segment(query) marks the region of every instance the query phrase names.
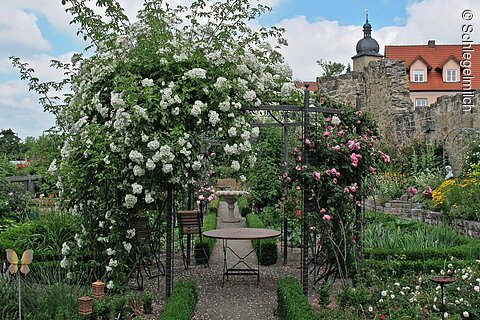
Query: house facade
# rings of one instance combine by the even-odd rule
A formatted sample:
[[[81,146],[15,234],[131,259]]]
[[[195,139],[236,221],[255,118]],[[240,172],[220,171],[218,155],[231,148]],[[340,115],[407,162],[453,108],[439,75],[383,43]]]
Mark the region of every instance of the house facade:
[[[408,76],[408,81],[411,99],[413,103],[414,107],[424,107],[436,102],[438,97],[446,95],[454,95],[460,93],[469,93],[480,89],[480,45],[471,43],[448,45],[437,45],[434,40],[429,40],[427,45],[389,45],[385,46],[385,58],[392,60],[400,60],[404,62]]]

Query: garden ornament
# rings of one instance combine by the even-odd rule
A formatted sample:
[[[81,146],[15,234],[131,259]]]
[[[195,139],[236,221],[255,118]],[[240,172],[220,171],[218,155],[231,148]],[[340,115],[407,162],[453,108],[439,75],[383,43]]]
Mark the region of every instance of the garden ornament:
[[[10,249],[6,249],[7,257],[8,262],[10,263],[9,270],[12,275],[17,274],[18,270],[26,276],[30,270],[28,264],[32,263],[33,255],[33,250],[26,250],[22,255],[21,259],[18,258],[17,254],[14,250]],[[21,320],[21,300],[20,279],[20,275],[17,275],[18,283],[18,294],[19,316],[19,320]]]
[[[453,171],[451,166],[446,166],[445,168],[447,175],[446,173],[445,180],[447,180],[453,178]]]

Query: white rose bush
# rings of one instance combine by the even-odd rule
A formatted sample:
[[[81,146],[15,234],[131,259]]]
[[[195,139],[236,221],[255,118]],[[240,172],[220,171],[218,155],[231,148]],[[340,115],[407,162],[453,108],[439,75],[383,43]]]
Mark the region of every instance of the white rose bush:
[[[204,136],[221,141],[222,163],[239,175],[256,162],[251,140],[258,136],[258,128],[252,127],[253,117],[245,108],[285,97],[285,83],[291,84],[291,69],[282,62],[282,57],[266,40],[284,44],[280,29],[252,31],[247,23],[269,8],[262,5],[254,6],[246,0],[230,0],[214,3],[198,0],[189,7],[169,8],[167,1],[146,1],[135,22],[130,22],[116,1],[98,1],[97,5],[105,7],[104,17],[99,16],[82,1],[64,0],[63,4],[79,26],[79,33],[91,41],[94,52],[89,58],[75,55],[71,65],[58,65],[67,69],[63,85],[71,85],[73,93],[68,94],[64,104],[54,105],[52,101],[43,100],[45,108],[57,115],[57,126],[64,131],[66,139],[61,152],[62,158],[56,160],[55,167],[63,203],[82,219],[82,233],[76,236],[77,249],[91,254],[91,262],[96,268],[96,275],[107,280],[112,288],[125,284],[128,254],[133,250],[132,222],[136,214],[148,210],[157,210],[160,214],[166,201],[166,190],[169,185],[178,190],[199,178],[207,160],[211,163],[215,161],[200,151]],[[23,77],[32,83],[25,65],[14,59]],[[65,254],[61,265],[67,268],[74,268],[76,263],[69,261],[69,255]],[[50,88],[63,89],[60,85],[50,84]]]

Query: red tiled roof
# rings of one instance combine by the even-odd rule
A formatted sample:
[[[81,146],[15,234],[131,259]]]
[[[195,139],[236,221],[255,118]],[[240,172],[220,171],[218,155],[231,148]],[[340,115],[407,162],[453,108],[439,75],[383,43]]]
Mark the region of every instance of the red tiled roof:
[[[423,60],[432,67],[427,73],[427,82],[422,83],[414,82],[410,82],[410,91],[462,91],[462,82],[451,83],[443,82],[442,73],[443,65],[453,56],[458,61],[463,61],[463,47],[460,43],[455,45],[437,45],[430,47],[427,45],[397,45],[385,46],[385,58],[392,60],[403,60],[407,68],[420,57]],[[476,90],[480,89],[480,44],[472,44],[473,53],[471,51],[471,63],[472,89]],[[460,73],[460,79],[462,76],[462,69]]]
[[[318,85],[316,81],[296,81],[295,84],[297,88],[301,89],[305,89],[305,85],[309,84],[309,90],[310,92],[314,92],[318,91]]]

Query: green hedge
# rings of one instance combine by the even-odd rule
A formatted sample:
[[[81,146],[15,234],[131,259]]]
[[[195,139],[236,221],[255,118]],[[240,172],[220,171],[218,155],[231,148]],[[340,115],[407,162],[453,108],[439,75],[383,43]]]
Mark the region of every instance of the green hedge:
[[[201,264],[205,262],[204,259],[203,249],[205,249],[209,260],[216,242],[215,238],[202,237],[202,242],[200,242],[200,238],[198,236],[195,240],[194,249],[194,253],[195,259],[197,264]],[[214,213],[209,213],[205,215],[203,224],[202,231],[206,231],[216,229],[217,223],[217,215]]]
[[[476,240],[471,240],[466,244],[445,248],[421,248],[413,250],[383,249],[365,249],[364,253],[366,258],[377,260],[385,260],[394,256],[397,257],[401,257],[407,260],[445,259],[450,259],[452,256],[458,259],[471,260],[480,259],[480,241]]]
[[[256,249],[257,257],[261,265],[271,265],[276,263],[278,255],[278,251],[277,242],[275,238],[267,238],[269,239],[252,240],[253,247]],[[258,216],[253,214],[248,214],[246,217],[246,225],[251,228],[265,228],[264,224]]]
[[[216,198],[212,200],[212,201],[208,203],[207,208],[207,213],[217,214],[218,208],[220,201],[220,197],[216,197]]]
[[[190,320],[195,309],[197,302],[197,295],[196,284],[191,280],[185,280],[177,283],[174,288],[172,294],[169,298],[161,315],[159,320]]]
[[[281,319],[286,320],[307,320],[318,319],[309,303],[308,298],[303,293],[300,283],[293,276],[280,279],[277,283],[277,297],[278,305],[277,312]]]

